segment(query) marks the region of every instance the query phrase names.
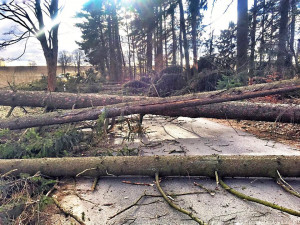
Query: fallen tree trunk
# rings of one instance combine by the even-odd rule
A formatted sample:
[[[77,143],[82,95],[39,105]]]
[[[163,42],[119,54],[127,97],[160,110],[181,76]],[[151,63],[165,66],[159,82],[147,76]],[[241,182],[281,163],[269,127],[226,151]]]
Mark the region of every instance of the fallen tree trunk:
[[[65,109],[84,108],[109,105],[127,102],[146,101],[152,101],[157,100],[162,98],[157,98],[141,96],[124,96],[96,94],[79,94],[60,92],[53,92],[31,91],[19,91],[15,92],[10,90],[0,90],[0,105],[16,107],[16,106],[41,107],[46,107],[46,106],[50,109]],[[263,89],[268,90],[283,87],[281,88],[287,87],[290,85],[296,86],[300,84],[300,80],[289,80],[280,82],[242,87],[236,89],[237,93],[240,89],[251,91],[260,90],[263,86]],[[205,98],[210,96],[218,95],[218,93],[223,93],[223,91],[217,91],[213,92],[196,93],[196,94],[166,98],[168,101],[179,100],[186,100],[200,98]],[[235,89],[230,89],[234,91]]]
[[[275,156],[225,155],[208,155],[204,156],[128,156],[120,157],[116,156],[100,157],[64,158],[21,159],[14,159],[10,160],[0,159],[0,173],[5,174],[12,170],[16,170],[11,174],[27,173],[33,175],[39,170],[43,175],[56,177],[67,176],[77,176],[75,175],[96,177],[103,176],[114,175],[118,176],[123,175],[153,176],[157,171],[162,176],[202,176],[215,177],[215,170],[221,177],[277,177],[277,169],[283,177],[300,177],[300,156]]]
[[[173,110],[168,110],[154,113],[154,114],[175,117],[181,116],[194,118],[203,117],[207,118],[228,119],[249,120],[275,122],[300,123],[300,105],[279,104],[263,103],[239,102],[225,102],[227,103],[222,103],[205,105],[201,106],[184,108]]]
[[[101,107],[90,109],[80,109],[58,113],[57,112],[40,115],[30,116],[14,119],[0,121],[0,128],[16,129],[20,129],[39,126],[68,123],[89,120],[94,120],[98,119],[99,115],[105,114],[106,117],[114,117],[122,115],[139,114],[154,114],[157,112],[161,112],[188,107],[224,102],[233,101],[264,96],[274,94],[278,94],[298,90],[300,89],[300,79],[293,82],[289,81],[284,81],[273,83],[236,88],[226,90],[211,92],[195,94],[183,96],[178,96],[160,99],[153,99],[144,101],[129,103],[125,103],[117,105],[112,105],[105,107]]]
[[[85,108],[97,106],[102,106],[116,104],[124,102],[132,102],[136,101],[147,100],[149,97],[135,96],[124,96],[110,95],[88,94],[79,94],[60,92],[53,92],[31,91],[19,91],[15,92],[10,90],[0,90],[0,105],[7,106],[40,107],[48,107],[48,109],[64,109],[81,108]]]

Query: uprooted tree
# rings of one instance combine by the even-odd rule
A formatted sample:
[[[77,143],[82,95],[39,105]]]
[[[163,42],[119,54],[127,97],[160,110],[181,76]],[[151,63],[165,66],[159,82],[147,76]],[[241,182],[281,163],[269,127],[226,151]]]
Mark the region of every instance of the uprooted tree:
[[[300,80],[282,81],[273,83],[256,85],[246,87],[234,88],[227,90],[216,91],[212,92],[192,94],[183,96],[177,96],[166,98],[161,98],[129,103],[123,103],[115,105],[111,105],[104,107],[100,107],[85,109],[79,109],[70,111],[66,111],[62,113],[55,112],[37,116],[30,116],[14,119],[0,121],[0,128],[19,129],[40,126],[77,122],[87,120],[94,120],[98,119],[100,115],[105,115],[105,117],[114,117],[122,115],[139,114],[156,114],[159,112],[166,112],[171,110],[210,104],[239,100],[264,96],[274,94],[278,94],[298,90],[300,89]]]
[[[56,72],[57,68],[58,46],[58,31],[60,22],[58,20],[58,14],[60,13],[61,9],[58,4],[59,0],[43,1],[38,0],[32,1],[17,1],[13,0],[7,2],[3,0],[4,4],[0,4],[0,20],[10,20],[16,25],[21,27],[22,32],[13,28],[7,33],[8,39],[1,43],[0,44],[0,49],[17,43],[26,40],[24,52],[26,49],[27,40],[32,37],[36,37],[40,43],[46,60],[48,75],[48,91],[55,91],[56,85]],[[44,22],[50,19],[48,27]]]

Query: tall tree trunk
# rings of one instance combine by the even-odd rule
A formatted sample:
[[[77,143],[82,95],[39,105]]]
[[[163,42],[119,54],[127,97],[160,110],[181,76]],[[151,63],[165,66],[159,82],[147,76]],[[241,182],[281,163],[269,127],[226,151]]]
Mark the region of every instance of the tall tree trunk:
[[[185,64],[187,76],[187,80],[189,80],[191,77],[190,65],[189,60],[189,48],[187,38],[185,22],[184,13],[183,7],[182,0],[179,0],[180,17],[180,26],[182,31],[183,37],[183,42],[185,58]]]
[[[245,77],[248,73],[247,69],[248,63],[247,51],[248,49],[248,0],[238,0],[237,15],[238,13],[237,28],[237,74],[243,83],[244,82],[246,81]]]
[[[162,8],[163,7],[159,6],[159,10],[157,10],[157,15],[159,15],[157,18],[157,46],[155,60],[155,70],[157,71],[161,71],[163,68],[163,34],[162,28]]]
[[[112,22],[114,29],[114,48],[116,52],[116,73],[117,71],[116,77],[116,81],[120,81],[123,77],[122,68],[123,63],[121,63],[125,60],[123,60],[121,47],[119,31],[119,24],[117,14],[115,1],[111,1],[112,3]]]
[[[146,41],[147,45],[146,54],[147,72],[153,71],[152,70],[153,53],[153,47],[152,43],[153,41],[152,32],[152,28],[149,26],[147,30],[147,37]]]
[[[165,66],[168,67],[168,54],[167,43],[168,35],[167,22],[166,24],[167,17],[166,6],[164,6],[164,38],[165,54]]]
[[[132,50],[133,56],[132,54],[133,58],[133,79],[136,79],[136,59],[135,55],[137,54],[135,54],[136,50],[135,41],[135,37],[133,34],[132,39],[132,44],[133,52]]]
[[[182,36],[182,29],[180,25],[179,43],[179,52],[180,62],[180,66],[183,67],[183,57],[184,59],[183,51]]]
[[[171,21],[172,37],[172,65],[176,65],[177,64],[176,60],[177,54],[176,56],[177,52],[176,53],[177,49],[177,44],[175,30],[175,11],[174,7],[172,7],[171,16]]]
[[[53,92],[55,91],[56,87],[56,80],[57,62],[57,53],[56,56],[54,52],[53,52],[49,54],[51,55],[49,56],[45,56],[46,60],[47,67],[48,79],[47,77],[48,87],[48,91]]]
[[[260,67],[262,67],[263,55],[265,48],[265,41],[264,37],[265,33],[265,10],[266,12],[265,8],[266,6],[265,4],[265,0],[263,0],[262,3],[262,11],[263,9],[262,13],[261,26],[261,35],[259,51],[259,63]],[[269,35],[272,35],[272,31],[271,34]]]
[[[283,69],[287,55],[287,49],[286,49],[288,41],[288,20],[289,4],[289,0],[281,0],[280,5],[280,15],[279,34],[278,38],[279,40],[278,47],[277,60],[276,65],[277,63],[277,73],[278,71],[283,78]]]
[[[291,22],[290,27],[291,25],[290,38],[289,43],[291,54],[294,58],[295,59],[296,71],[299,66],[297,55],[295,51],[294,45],[295,43],[295,34],[296,18],[297,8],[296,4],[296,0],[291,0]],[[292,62],[292,59],[291,60]]]
[[[251,49],[249,63],[249,77],[252,77],[256,75],[254,75],[255,65],[255,54],[256,38],[255,38],[257,22],[257,0],[254,0],[253,12],[252,17],[252,28],[250,32],[251,44]]]
[[[196,74],[198,70],[198,64],[197,59],[198,61],[197,50],[197,26],[198,22],[197,19],[199,12],[200,9],[198,9],[200,2],[200,0],[194,0],[189,4],[192,4],[192,7],[196,7],[196,9],[190,9],[191,15],[191,26],[192,32],[191,30],[192,36],[192,40],[193,58],[193,73]]]

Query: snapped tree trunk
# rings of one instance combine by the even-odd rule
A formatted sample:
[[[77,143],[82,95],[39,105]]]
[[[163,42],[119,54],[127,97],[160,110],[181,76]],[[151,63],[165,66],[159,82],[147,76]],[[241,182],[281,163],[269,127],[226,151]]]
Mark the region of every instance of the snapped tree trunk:
[[[57,112],[40,115],[30,116],[14,119],[0,121],[0,128],[17,129],[57,124],[61,124],[89,120],[94,120],[98,119],[99,115],[104,115],[107,117],[114,117],[122,115],[139,114],[154,114],[160,112],[188,107],[239,100],[264,96],[274,94],[278,94],[298,90],[300,89],[300,79],[293,81],[284,81],[266,84],[255,85],[218,91],[203,93],[193,94],[182,96],[177,96],[161,99],[156,99],[130,103],[125,103],[103,107],[99,107],[92,109],[73,110],[60,113]]]
[[[215,177],[215,170],[222,177],[271,177],[275,178],[278,170],[283,177],[300,177],[300,156],[272,156],[228,155],[208,155],[204,156],[129,156],[87,157],[65,158],[20,159],[0,159],[0,175],[16,169],[11,175],[16,175],[22,173],[33,175],[39,171],[44,175],[54,177],[73,177],[80,173],[83,176],[93,176],[91,177],[107,176],[107,174],[112,174],[117,176],[124,175],[153,176],[157,171],[162,176],[202,176]]]

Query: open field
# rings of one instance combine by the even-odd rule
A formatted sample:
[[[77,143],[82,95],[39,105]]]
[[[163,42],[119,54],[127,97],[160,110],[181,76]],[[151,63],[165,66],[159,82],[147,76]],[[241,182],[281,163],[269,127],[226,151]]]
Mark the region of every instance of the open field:
[[[45,66],[16,66],[12,67],[0,67],[0,88],[2,88],[8,86],[8,82],[12,84],[14,83],[15,84],[28,83],[35,80],[39,80],[43,75],[47,75],[47,67]],[[76,73],[73,66],[69,66],[68,68],[67,66],[66,72],[72,73]],[[57,67],[57,74],[60,74],[62,71],[61,67]],[[81,70],[85,70],[89,67],[82,67],[83,69]]]

